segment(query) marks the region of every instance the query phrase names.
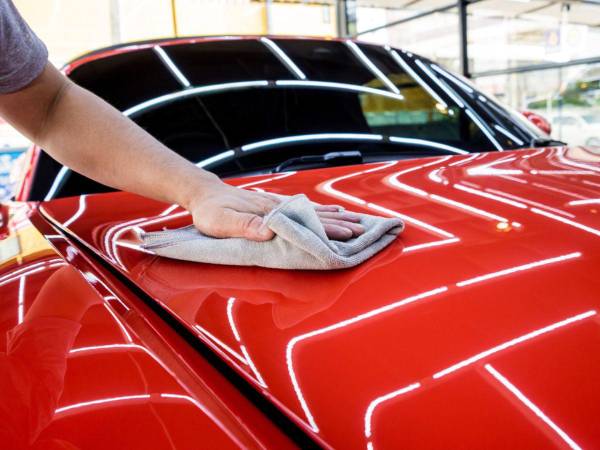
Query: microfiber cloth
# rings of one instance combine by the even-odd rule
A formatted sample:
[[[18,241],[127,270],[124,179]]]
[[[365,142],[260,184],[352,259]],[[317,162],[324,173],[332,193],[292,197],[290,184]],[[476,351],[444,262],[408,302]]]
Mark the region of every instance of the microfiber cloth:
[[[356,266],[373,256],[391,243],[404,228],[404,224],[400,219],[379,217],[365,214],[359,214],[365,232],[359,236],[344,242],[329,239],[317,214],[314,205],[305,195],[300,194],[286,198],[264,218],[264,224],[276,234],[271,241],[257,242],[239,238],[214,238],[202,234],[193,226],[170,230],[141,233],[142,248],[158,255],[175,259],[214,264],[253,266],[284,269],[331,270]]]

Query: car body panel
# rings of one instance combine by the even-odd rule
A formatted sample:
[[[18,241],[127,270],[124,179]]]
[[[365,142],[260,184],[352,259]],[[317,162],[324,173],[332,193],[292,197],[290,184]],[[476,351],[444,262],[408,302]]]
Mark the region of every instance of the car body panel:
[[[42,215],[62,233],[73,236],[132,281],[312,435],[326,445],[339,448],[538,448],[597,445],[600,440],[597,424],[600,401],[600,323],[597,312],[600,308],[600,166],[597,155],[583,148],[563,147],[397,161],[227,180],[237,186],[283,194],[305,193],[316,202],[340,204],[350,210],[402,217],[407,227],[395,242],[371,260],[355,268],[332,272],[276,270],[252,267],[228,267],[169,260],[140,251],[135,239],[138,228],[148,231],[189,225],[191,217],[182,209],[124,193],[104,194],[54,200],[41,205]]]
[[[121,285],[96,266],[65,238],[52,232],[52,227],[41,219],[34,204],[12,203],[9,209],[8,236],[0,240],[0,331],[2,350],[0,354],[0,381],[2,396],[0,404],[0,447],[8,449],[71,449],[142,448],[146,449],[247,448],[295,448],[292,442],[215,369]],[[44,236],[32,223],[34,219]]]

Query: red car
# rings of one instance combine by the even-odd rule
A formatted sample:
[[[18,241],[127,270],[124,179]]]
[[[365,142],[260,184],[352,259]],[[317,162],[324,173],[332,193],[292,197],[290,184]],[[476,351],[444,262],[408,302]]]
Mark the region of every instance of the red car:
[[[197,264],[160,258],[140,250],[133,238],[136,232],[189,225],[190,216],[182,208],[111,190],[66,169],[39,149],[30,150],[30,164],[15,202],[2,206],[0,253],[0,322],[3,350],[0,356],[0,448],[86,449],[311,448],[368,449],[600,448],[600,158],[591,149],[562,146],[455,75],[428,60],[406,52],[352,41],[248,37],[157,41],[107,49],[80,58],[64,69],[75,81],[109,101],[174,150],[239,187],[286,194],[305,193],[318,203],[338,203],[352,210],[402,218],[407,228],[393,244],[360,267],[332,272],[292,271]]]

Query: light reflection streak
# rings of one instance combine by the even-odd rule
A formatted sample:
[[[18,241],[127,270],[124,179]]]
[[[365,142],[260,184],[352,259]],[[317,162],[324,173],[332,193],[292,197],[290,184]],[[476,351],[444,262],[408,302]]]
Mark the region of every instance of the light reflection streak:
[[[74,348],[68,352],[69,354],[78,356],[83,354],[90,353],[102,353],[106,351],[115,350],[120,350],[135,349],[144,351],[148,350],[144,347],[137,344],[130,343],[128,344],[111,344],[91,346],[82,347]]]
[[[259,372],[248,352],[246,346],[241,344],[240,348],[247,361],[247,364],[250,368],[254,374],[258,382],[262,387],[267,388],[268,388],[268,386]]]
[[[537,150],[534,152],[523,156],[522,158],[525,159],[531,158],[539,155],[545,152],[547,150],[544,148]]]
[[[279,175],[262,179],[257,181],[254,181],[243,184],[236,186],[239,188],[244,188],[252,186],[255,186],[259,184],[267,183],[272,181],[281,179],[289,177],[297,173],[297,171],[290,171]]]
[[[244,145],[241,147],[241,151],[245,152],[272,146],[278,146],[284,144],[317,141],[327,141],[331,140],[336,141],[350,140],[363,141],[383,141],[383,135],[371,134],[349,133],[321,133],[319,134],[311,134],[291,136],[270,139]]]
[[[442,169],[443,171],[443,168],[439,169],[436,169],[429,172],[428,177],[430,180],[436,183],[442,183],[445,181],[444,180],[439,174]]]
[[[549,325],[513,339],[505,342],[473,356],[436,373],[432,376],[432,380],[439,379],[462,368],[466,367],[487,357],[537,337],[579,321],[595,316],[598,312],[591,310]],[[417,382],[377,398],[369,404],[365,416],[365,437],[369,440],[372,436],[372,420],[375,407],[386,401],[417,389],[422,385]],[[368,448],[374,448],[370,440],[367,444]]]
[[[305,340],[350,326],[359,322],[396,309],[434,296],[448,291],[448,286],[443,286],[381,307],[342,321],[292,338],[286,346],[286,362],[292,385],[307,420],[314,432],[320,432],[318,427],[300,387],[295,371],[293,361],[293,352],[296,345]],[[591,310],[541,328],[496,346],[453,365],[434,374],[433,379],[441,378],[488,356],[567,325],[596,315],[596,310]],[[505,275],[509,273],[519,272],[581,256],[581,253],[577,252],[495,272],[470,279],[463,282],[456,283],[457,287],[477,283]],[[371,435],[371,420],[373,412],[376,406],[389,399],[418,388],[419,383],[415,383],[406,387],[380,397],[370,404],[370,408],[365,417],[365,433],[368,439]]]
[[[460,184],[455,184],[452,186],[456,189],[476,195],[494,200],[503,203],[522,209],[527,209],[527,205],[523,203],[507,199],[493,194],[487,193],[475,188],[468,187],[464,185]]]
[[[492,162],[467,169],[467,174],[471,176],[483,175],[490,176],[513,175],[521,175],[525,172],[519,169],[498,169],[493,167],[506,162],[510,162],[514,161],[517,157],[507,157]]]
[[[480,154],[473,154],[467,158],[456,161],[448,164],[448,166],[456,166],[463,165],[481,156]]]
[[[192,85],[164,50],[161,46],[155,45],[152,50],[155,52],[171,73],[184,88],[188,88]]]
[[[587,197],[562,189],[551,186],[549,186],[545,184],[537,182],[533,182],[532,185],[540,188],[559,193],[575,198],[582,199],[587,199]]]
[[[491,193],[504,197],[525,203],[530,205],[535,206],[549,210],[554,211],[560,214],[574,218],[575,216],[569,213],[562,210],[551,207],[544,204],[539,203],[526,198],[521,197],[498,190],[485,188],[485,191]]]
[[[130,309],[126,304],[121,301],[117,296],[111,295],[107,295],[109,296],[104,296],[104,300],[109,301],[115,301],[119,303],[126,311],[129,311]]]
[[[503,173],[505,174],[500,173],[502,174],[496,174],[501,178],[507,179],[509,180],[520,183],[521,184],[528,184],[528,182],[527,180],[523,180],[509,175],[510,174]],[[490,174],[493,175],[495,174]]]
[[[433,200],[453,206],[457,208],[491,220],[502,222],[508,222],[508,219],[498,215],[480,209],[463,203],[440,196],[436,194],[428,194],[429,198]]]
[[[585,180],[581,181],[585,184],[589,184],[588,185],[600,188],[600,183],[596,183],[588,180]]]
[[[63,260],[59,258],[50,259],[31,264],[25,264],[24,266],[8,272],[1,276],[0,277],[0,283],[1,283],[9,279],[13,280],[18,278],[17,275],[27,272],[33,271],[34,269],[38,269],[42,266],[47,265],[51,265],[56,263],[60,263],[64,264]]]
[[[242,355],[241,355],[204,328],[196,323],[193,327],[200,331],[203,337],[207,337],[221,348],[234,357],[243,364],[248,365],[248,363]]]
[[[593,198],[595,199],[591,199],[579,200],[571,201],[567,204],[574,206],[592,204],[600,204],[600,198]]]
[[[415,62],[429,77],[436,84],[454,101],[456,105],[457,105],[461,108],[465,108],[465,104],[443,81],[438,79],[424,63],[420,60],[416,58]]]
[[[566,165],[581,168],[595,172],[600,172],[600,166],[588,164],[583,162],[577,162],[567,158],[564,155],[566,151],[566,147],[562,147],[557,150],[556,154],[559,161]]]
[[[563,430],[554,422],[535,404],[526,396],[513,384],[490,364],[486,364],[484,367],[493,377],[507,389],[522,403],[557,434],[571,449],[577,450],[581,450],[581,447]]]
[[[399,66],[406,72],[425,90],[445,109],[449,109],[447,103],[430,87],[428,83],[424,82],[422,78],[412,69],[396,51],[392,49],[388,46],[385,48]]]
[[[437,72],[446,78],[452,81],[459,86],[465,91],[471,94],[475,91],[470,87],[464,82],[459,79],[453,75],[440,68],[437,64],[432,64],[431,67]],[[485,97],[484,100],[485,102]]]
[[[485,123],[480,119],[476,113],[467,108],[465,111],[466,113],[471,119],[480,129],[492,143],[498,151],[504,151],[504,149],[494,137]]]
[[[372,318],[378,315],[389,312],[412,303],[435,296],[448,290],[446,286],[438,288],[415,295],[356,316],[322,328],[297,336],[290,340],[286,347],[286,362],[291,381],[295,392],[298,399],[310,426],[314,432],[319,432],[319,429],[304,397],[297,379],[293,363],[293,352],[296,345],[304,340],[352,325],[363,320]]]
[[[23,272],[18,275],[9,274],[12,275],[4,279],[0,280],[0,287],[12,282],[18,280],[23,276],[33,275],[33,274],[37,273],[54,268],[59,267],[66,265],[66,263],[61,261],[61,262],[54,263]]]
[[[431,232],[446,239],[452,239],[457,238],[452,234],[434,226],[414,218],[376,204],[368,202],[364,200],[333,188],[333,184],[339,181],[368,173],[385,169],[397,164],[397,161],[390,161],[379,166],[366,170],[350,173],[327,181],[318,186],[320,189],[332,196],[343,199],[351,203],[357,204],[391,216],[400,218],[421,228]],[[418,170],[418,169],[443,162],[452,157],[450,156],[445,156],[428,163],[406,169],[397,174],[403,174]]]
[[[195,164],[198,167],[202,168],[207,167],[219,161],[233,157],[236,153],[232,150],[227,150],[229,151],[226,151],[202,160]]]
[[[412,246],[406,247],[403,249],[403,253],[407,253],[413,251],[434,247],[455,243],[461,240],[458,238],[451,238],[449,239],[441,240],[429,242],[421,244],[417,244]]]
[[[228,299],[227,308],[227,315],[229,323],[235,338],[239,343],[240,340],[240,336],[234,321],[233,316],[233,308],[236,298],[232,297]]]
[[[182,91],[178,91],[160,96],[143,102],[123,111],[123,115],[130,117],[138,114],[146,110],[159,105],[177,100],[195,96],[201,94],[223,92],[234,90],[238,90],[257,87],[265,87],[269,85],[269,82],[265,80],[259,80],[255,81],[245,81],[208,85],[196,87],[191,87]]]
[[[24,317],[24,311],[25,291],[26,275],[21,275],[19,282],[18,299],[18,324],[23,323]]]
[[[564,169],[556,170],[538,170],[532,169],[534,170],[530,170],[530,173],[535,175],[539,174],[546,175],[595,175],[595,173],[590,171],[582,170],[568,170]]]
[[[552,219],[571,226],[594,235],[600,237],[600,230],[596,229],[563,217],[554,214],[537,208],[532,207],[531,211],[535,213]]]
[[[367,408],[366,413],[364,419],[364,426],[365,438],[370,439],[372,435],[372,419],[375,409],[381,404],[387,401],[415,390],[421,387],[421,384],[417,382],[409,385],[397,390],[381,396],[372,401]]]
[[[84,194],[79,197],[79,205],[78,209],[74,215],[63,223],[63,227],[68,227],[70,225],[82,215],[86,208],[86,200],[87,194]]]
[[[465,211],[491,220],[503,222],[508,222],[508,219],[500,216],[460,202],[436,194],[432,194],[425,191],[406,184],[399,181],[399,177],[408,171],[402,171],[387,177],[384,181],[395,188],[403,190],[415,195],[427,198]],[[428,166],[439,162],[436,161],[428,164]],[[418,166],[419,169],[427,165],[422,166]]]
[[[60,169],[55,178],[48,192],[44,198],[44,201],[48,201],[52,199],[58,189],[61,185],[64,178],[70,170],[68,167],[63,165]]]
[[[504,128],[498,125],[495,125],[494,128],[502,134],[503,134],[515,143],[515,144],[520,145],[524,145],[524,142],[513,134]]]
[[[115,240],[115,246],[122,247],[128,248],[131,249],[141,252],[154,255],[155,253],[142,247],[141,244],[137,244]],[[119,257],[115,247],[115,255],[118,261],[117,261],[120,266],[123,266],[123,264]]]
[[[482,359],[514,346],[568,325],[594,316],[598,313],[594,310],[592,310],[579,314],[528,333],[498,345],[468,358],[436,373],[431,378],[438,379],[448,375],[460,369],[468,366]]]
[[[116,403],[141,400],[146,400],[151,398],[151,394],[141,394],[139,395],[131,395],[101,399],[84,402],[81,402],[66,406],[55,409],[55,414],[59,415],[60,414],[70,410],[110,403]]]
[[[83,402],[76,403],[55,409],[55,415],[60,416],[67,412],[79,409],[89,409],[90,407],[107,406],[115,406],[122,403],[137,403],[145,401],[152,400],[154,394],[138,394],[136,395],[129,395],[105,398]],[[208,417],[234,442],[242,449],[243,444],[239,439],[228,427],[223,426],[222,421],[212,411],[192,397],[184,394],[162,393],[158,393],[158,398],[168,400],[182,400],[191,404]],[[157,396],[153,398],[157,401]]]
[[[322,81],[310,81],[288,80],[275,80],[275,86],[284,87],[302,87],[325,88],[335,90],[349,91],[354,92],[377,95],[401,101],[405,99],[401,94],[397,94],[390,92],[365,86],[345,83]]]
[[[368,69],[371,73],[377,77],[380,81],[384,83],[388,89],[396,94],[400,94],[400,90],[394,84],[364,53],[357,44],[350,40],[346,40],[345,43],[351,51]]]
[[[420,139],[391,136],[389,138],[390,141],[395,143],[410,144],[443,150],[449,151],[453,153],[464,155],[470,153],[468,151],[444,144],[432,141]]]
[[[117,324],[121,331],[126,341],[131,343],[133,341],[131,336],[124,325],[121,320],[107,303],[103,303],[103,304],[105,308],[113,318]]]
[[[160,396],[161,398],[170,399],[174,399],[183,400],[190,403],[211,419],[229,438],[237,444],[239,448],[245,448],[244,443],[240,441],[236,434],[229,427],[224,425],[221,419],[214,414],[206,407],[199,402],[194,398],[188,395],[178,394],[165,393],[161,393]]]
[[[260,40],[265,46],[267,46],[272,53],[298,78],[303,80],[306,79],[306,75],[302,71],[282,49],[275,42],[270,39],[265,37],[261,37]]]
[[[180,206],[176,204],[174,204],[172,205],[159,214],[159,216],[163,216],[168,215],[174,211]]]
[[[448,238],[447,243],[451,239],[455,239],[460,240],[452,234],[434,226],[422,221],[376,204],[371,203],[367,203],[367,207],[381,213],[400,218],[405,221],[432,232],[445,238]]]
[[[523,271],[542,266],[577,258],[582,256],[582,252],[573,252],[568,254],[537,261],[519,266],[514,267],[490,273],[459,282],[455,283],[457,287],[462,287],[488,280],[493,278],[497,278],[517,272]]]
[[[255,375],[257,381],[262,387],[266,388],[268,387],[262,376],[256,367],[245,345],[241,344],[241,337],[237,328],[233,315],[233,309],[236,299],[237,298],[232,297],[228,299],[227,308],[227,315],[229,323],[233,333],[236,340],[240,346],[240,349],[246,360],[247,364]]]

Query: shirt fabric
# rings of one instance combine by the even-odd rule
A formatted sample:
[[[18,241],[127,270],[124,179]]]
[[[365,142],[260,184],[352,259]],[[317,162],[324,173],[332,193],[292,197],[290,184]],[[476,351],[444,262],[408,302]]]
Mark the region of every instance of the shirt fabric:
[[[20,15],[11,0],[0,0],[0,94],[15,92],[27,86],[42,73],[48,59],[48,53],[44,44],[29,27]]]

